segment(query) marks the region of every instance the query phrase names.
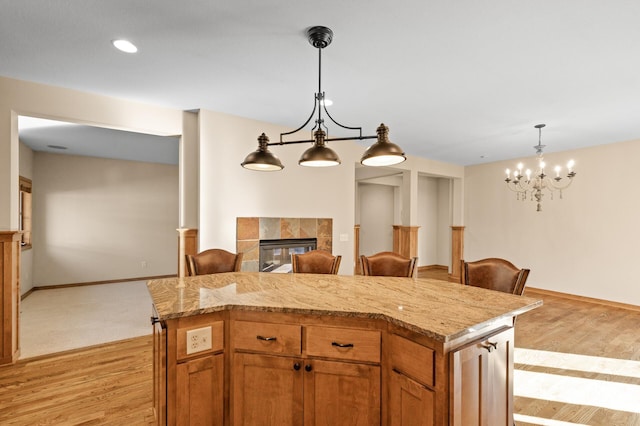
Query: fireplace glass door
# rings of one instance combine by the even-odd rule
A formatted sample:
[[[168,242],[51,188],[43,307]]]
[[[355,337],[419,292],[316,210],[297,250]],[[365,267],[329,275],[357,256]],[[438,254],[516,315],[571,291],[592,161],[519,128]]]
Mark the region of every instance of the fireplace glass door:
[[[317,238],[310,238],[308,239],[289,239],[267,240],[261,240],[260,245],[259,264],[260,272],[265,272],[288,273],[292,271],[291,260],[291,255],[304,253],[311,250],[315,250],[317,246]]]

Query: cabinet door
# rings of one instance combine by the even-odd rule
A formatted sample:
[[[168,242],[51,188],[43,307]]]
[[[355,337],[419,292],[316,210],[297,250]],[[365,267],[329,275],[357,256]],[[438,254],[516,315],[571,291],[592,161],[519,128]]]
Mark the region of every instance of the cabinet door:
[[[236,353],[234,359],[232,400],[233,424],[250,426],[273,425],[283,426],[303,424],[303,379],[302,360],[298,358],[252,354]]]
[[[451,363],[452,369],[451,382],[452,390],[451,394],[452,420],[453,425],[473,426],[477,425],[490,426],[513,425],[513,358],[514,348],[512,327],[501,332],[451,353]]]
[[[390,378],[389,393],[389,424],[392,426],[432,426],[434,422],[435,411],[434,406],[434,392],[415,381],[399,373],[393,371]]]
[[[176,368],[176,425],[223,425],[224,415],[224,353],[188,361],[178,364]]]
[[[307,360],[305,364],[304,395],[305,424],[317,426],[359,426],[380,425],[381,408],[380,399],[380,367],[371,365],[315,360],[311,361]]]

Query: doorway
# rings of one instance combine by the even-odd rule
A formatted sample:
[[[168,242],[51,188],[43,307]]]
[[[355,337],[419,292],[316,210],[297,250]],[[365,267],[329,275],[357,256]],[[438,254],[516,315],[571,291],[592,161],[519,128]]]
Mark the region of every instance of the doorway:
[[[29,117],[19,116],[20,160],[20,175],[30,178],[33,184],[33,248],[22,251],[21,268],[21,295],[33,300],[23,303],[21,312],[46,293],[45,302],[49,304],[49,325],[54,323],[54,316],[86,311],[89,315],[99,311],[95,304],[104,300],[103,307],[125,294],[145,305],[137,310],[148,324],[150,300],[140,296],[147,296],[143,277],[176,275],[177,248],[175,242],[179,208],[178,181],[179,138],[150,135]],[[124,306],[125,302],[115,303],[103,325],[105,340],[122,336],[116,329],[126,327],[125,315],[117,315],[117,306]],[[52,330],[35,339],[40,345],[43,338],[59,336],[73,340],[72,327],[67,330]],[[85,322],[79,331],[88,329],[92,321],[87,317],[68,318],[68,323]],[[20,322],[20,334],[30,332],[26,328],[31,322]],[[76,341],[96,344],[93,340],[84,340],[79,333]],[[23,347],[29,340],[21,338]],[[72,305],[65,309],[65,301]],[[50,288],[63,285],[68,288]],[[35,352],[25,349],[25,354]]]

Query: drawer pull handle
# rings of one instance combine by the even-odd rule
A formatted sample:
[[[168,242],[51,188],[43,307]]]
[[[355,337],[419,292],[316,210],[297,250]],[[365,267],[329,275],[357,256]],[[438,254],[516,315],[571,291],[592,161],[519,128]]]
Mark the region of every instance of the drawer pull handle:
[[[493,351],[491,350],[493,349],[497,349],[497,343],[492,343],[494,342],[487,341],[487,344],[485,345],[481,345],[489,352]]]
[[[354,344],[352,343],[347,343],[345,344],[337,342],[333,341],[335,342],[332,342],[332,346],[338,347],[341,348],[350,348],[354,347]]]
[[[266,337],[259,335],[258,335],[255,337],[259,340],[266,341],[275,341],[278,339],[275,337]]]
[[[152,326],[153,325],[157,323],[160,322],[159,318],[154,316],[151,316],[150,318]]]

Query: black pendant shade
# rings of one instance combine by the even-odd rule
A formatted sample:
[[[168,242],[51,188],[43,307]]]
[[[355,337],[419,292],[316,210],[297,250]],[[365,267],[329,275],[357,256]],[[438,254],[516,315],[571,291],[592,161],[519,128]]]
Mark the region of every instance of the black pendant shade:
[[[399,146],[391,142],[388,137],[389,128],[382,123],[377,129],[378,139],[375,143],[366,149],[361,159],[361,164],[368,166],[386,166],[400,163],[406,160],[405,154]]]
[[[284,167],[278,157],[269,151],[268,146],[269,139],[263,132],[258,139],[259,146],[257,150],[249,154],[241,164],[245,168],[252,170],[265,171],[278,171],[283,169]]]

